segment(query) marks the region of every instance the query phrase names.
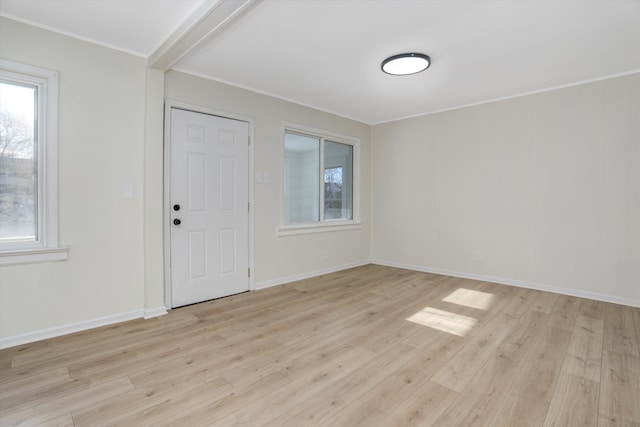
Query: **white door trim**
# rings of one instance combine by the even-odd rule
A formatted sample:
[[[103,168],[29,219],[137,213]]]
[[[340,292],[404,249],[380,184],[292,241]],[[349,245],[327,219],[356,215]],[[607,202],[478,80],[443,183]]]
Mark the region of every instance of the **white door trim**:
[[[249,291],[255,290],[254,257],[254,151],[254,120],[250,117],[236,114],[170,99],[165,99],[164,126],[164,171],[163,194],[163,230],[164,252],[164,271],[165,305],[169,310],[172,306],[171,287],[171,244],[170,240],[171,223],[170,198],[171,176],[171,137],[171,128],[170,111],[174,108],[247,122],[249,126],[249,136],[250,140],[248,157],[249,161],[248,169],[249,177],[249,202],[251,207],[248,217],[248,263],[251,273],[249,277]]]

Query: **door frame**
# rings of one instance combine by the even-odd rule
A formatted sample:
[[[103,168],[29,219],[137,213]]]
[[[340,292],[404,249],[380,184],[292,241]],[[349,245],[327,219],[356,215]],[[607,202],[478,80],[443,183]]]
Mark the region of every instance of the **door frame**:
[[[164,118],[164,133],[163,156],[164,168],[163,191],[163,231],[164,253],[164,283],[165,305],[168,311],[172,308],[171,279],[171,212],[170,208],[171,168],[171,109],[173,108],[235,120],[246,122],[249,126],[248,132],[250,141],[248,149],[248,182],[249,186],[248,193],[250,207],[248,217],[248,265],[251,273],[248,278],[249,291],[255,290],[254,257],[254,152],[254,120],[250,117],[170,99],[165,99]]]

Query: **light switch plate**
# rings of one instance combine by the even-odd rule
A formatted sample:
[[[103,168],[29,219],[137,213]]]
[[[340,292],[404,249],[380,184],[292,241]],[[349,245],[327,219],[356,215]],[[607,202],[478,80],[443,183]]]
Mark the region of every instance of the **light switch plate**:
[[[135,192],[133,184],[124,184],[123,187],[122,193],[122,197],[125,199],[133,199],[135,196]]]

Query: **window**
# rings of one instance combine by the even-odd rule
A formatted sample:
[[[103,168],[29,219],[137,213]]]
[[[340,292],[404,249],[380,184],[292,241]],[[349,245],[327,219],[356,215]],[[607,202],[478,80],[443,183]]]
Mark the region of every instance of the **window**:
[[[302,232],[314,232],[340,230],[356,226],[359,227],[357,207],[358,195],[357,177],[359,141],[355,138],[292,124],[285,124],[284,133],[284,157],[283,224],[279,230],[279,234],[296,234]]]
[[[324,218],[326,221],[335,220],[349,220],[353,218],[353,145],[334,142],[325,140],[324,161]]]
[[[57,184],[57,106],[58,78],[56,72],[0,59],[0,265],[63,260],[68,258],[68,249],[58,247]]]

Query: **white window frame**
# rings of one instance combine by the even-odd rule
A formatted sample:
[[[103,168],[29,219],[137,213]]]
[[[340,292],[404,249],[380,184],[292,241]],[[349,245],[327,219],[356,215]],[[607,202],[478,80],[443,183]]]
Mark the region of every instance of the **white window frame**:
[[[285,121],[282,121],[282,149],[281,153],[282,165],[281,169],[283,178],[281,188],[281,205],[280,224],[276,231],[276,236],[283,236],[353,230],[362,228],[360,217],[360,142],[359,138]],[[319,169],[320,177],[320,204],[319,221],[313,222],[288,224],[284,223],[285,211],[285,196],[284,192],[285,186],[285,167],[284,163],[285,155],[285,132],[293,132],[321,139],[320,165]],[[353,199],[352,214],[352,219],[344,220],[336,219],[324,220],[324,213],[324,144],[324,140],[353,146],[353,184],[352,195]]]
[[[30,242],[0,242],[0,265],[8,265],[68,260],[69,248],[59,245],[58,237],[58,167],[57,156],[58,134],[58,75],[57,71],[42,68],[24,64],[0,58],[0,77],[4,80],[38,87],[38,124],[37,162],[38,166],[37,200],[38,206],[37,220],[38,224],[38,239]]]

